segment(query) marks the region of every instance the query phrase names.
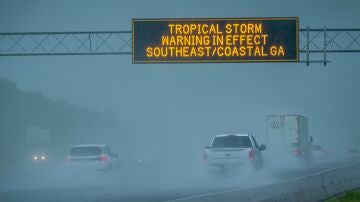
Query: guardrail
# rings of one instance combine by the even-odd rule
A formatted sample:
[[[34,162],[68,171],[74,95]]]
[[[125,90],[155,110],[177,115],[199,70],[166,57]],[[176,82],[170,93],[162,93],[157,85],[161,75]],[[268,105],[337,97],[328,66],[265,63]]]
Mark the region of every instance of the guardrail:
[[[358,188],[360,185],[360,164],[353,164],[355,165],[350,165],[332,169],[306,176],[290,180],[287,184],[292,183],[296,185],[297,189],[289,190],[280,194],[262,199],[261,201],[321,201],[329,198],[335,195]]]
[[[360,163],[349,165],[327,170],[306,176],[286,180],[276,183],[252,188],[240,189],[236,189],[214,193],[212,193],[171,200],[169,201],[194,202],[192,201],[200,202],[231,201],[260,201],[271,202],[275,201],[277,202],[300,201],[321,201],[338,194],[355,189],[360,187]]]

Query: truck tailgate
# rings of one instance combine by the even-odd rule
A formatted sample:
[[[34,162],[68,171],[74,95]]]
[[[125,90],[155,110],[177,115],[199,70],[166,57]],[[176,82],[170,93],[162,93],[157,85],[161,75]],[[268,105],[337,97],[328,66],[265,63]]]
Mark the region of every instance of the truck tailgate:
[[[239,160],[243,161],[248,160],[248,154],[250,150],[251,149],[243,148],[223,148],[219,149],[211,149],[207,150],[208,161],[227,160],[234,160],[239,161]]]

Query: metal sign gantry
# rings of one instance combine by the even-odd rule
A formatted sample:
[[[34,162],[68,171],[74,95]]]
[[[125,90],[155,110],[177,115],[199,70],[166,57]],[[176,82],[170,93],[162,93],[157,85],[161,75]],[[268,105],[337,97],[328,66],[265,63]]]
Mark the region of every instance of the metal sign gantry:
[[[323,63],[325,67],[328,62],[327,58],[327,53],[351,53],[360,52],[360,28],[340,29],[328,29],[325,27],[321,29],[311,29],[308,27],[305,29],[300,29],[300,43],[299,52],[306,55],[303,55],[301,62],[305,62],[307,66],[311,63]],[[310,60],[310,53],[316,54],[314,53],[322,54],[321,60]]]
[[[5,33],[0,33],[0,56],[33,56],[56,55],[118,55],[131,54],[132,47],[131,43],[132,31],[89,31],[85,32],[27,32]],[[327,28],[306,28],[300,29],[300,44],[299,49],[301,61],[307,65],[311,63],[322,63],[325,65],[329,63],[327,55],[330,53],[351,53],[360,52],[360,28],[341,29]],[[315,57],[318,59],[311,59]],[[311,55],[315,56],[310,58]]]
[[[131,31],[91,31],[87,32],[40,32],[6,33],[0,33],[0,56],[25,56],[48,55],[112,55],[131,54]]]

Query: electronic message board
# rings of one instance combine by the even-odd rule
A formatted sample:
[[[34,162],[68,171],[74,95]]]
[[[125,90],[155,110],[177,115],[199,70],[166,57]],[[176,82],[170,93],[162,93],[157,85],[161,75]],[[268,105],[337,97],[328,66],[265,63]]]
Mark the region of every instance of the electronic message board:
[[[173,62],[178,63],[203,62],[299,62],[298,39],[299,30],[297,17],[279,17],[275,18],[203,18],[181,19],[183,18],[171,19],[132,19],[132,59],[133,63],[150,63]]]

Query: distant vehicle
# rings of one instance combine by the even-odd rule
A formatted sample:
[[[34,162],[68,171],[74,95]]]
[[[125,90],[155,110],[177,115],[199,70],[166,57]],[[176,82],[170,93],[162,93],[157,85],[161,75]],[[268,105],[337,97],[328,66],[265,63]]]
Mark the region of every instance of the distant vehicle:
[[[349,158],[349,160],[354,161],[359,161],[360,159],[360,151],[356,149],[352,149],[348,151],[347,154]]]
[[[225,134],[221,135],[216,135],[212,140],[211,145],[206,147],[203,155],[203,159],[206,165],[218,167],[222,171],[229,167],[241,166],[245,166],[249,165],[254,167],[256,169],[260,169],[263,165],[263,161],[261,153],[262,150],[265,150],[265,145],[259,146],[253,136],[249,134]]]
[[[36,163],[39,163],[46,162],[48,159],[47,155],[44,153],[37,153],[32,156],[32,161]]]
[[[308,121],[307,117],[300,115],[268,115],[266,118],[266,142],[269,146],[269,150],[275,151],[279,150],[286,151],[290,151],[289,153],[293,155],[306,162],[310,162],[312,159],[310,146],[313,139],[309,136],[308,131]]]
[[[70,166],[75,169],[84,170],[98,170],[105,171],[118,170],[119,166],[118,155],[112,152],[108,146],[99,144],[89,144],[87,145],[81,145],[73,146],[70,151],[69,155],[67,156],[65,160],[68,164]]]
[[[311,145],[310,148],[312,154],[312,158],[317,161],[321,161],[328,160],[331,158],[331,152],[328,150],[323,148],[322,146],[318,145]]]

